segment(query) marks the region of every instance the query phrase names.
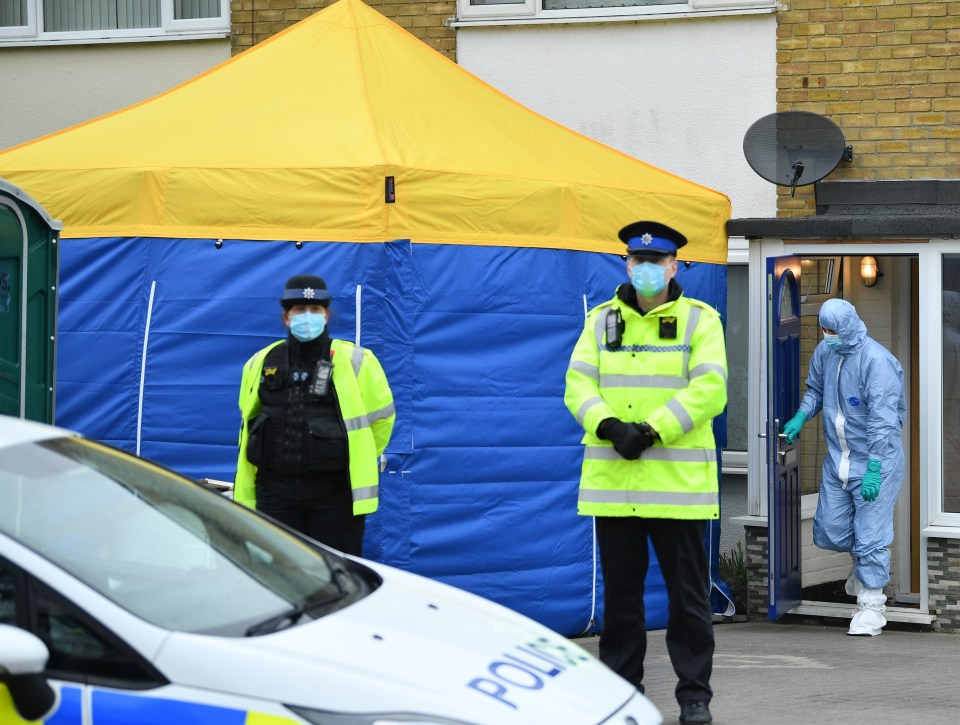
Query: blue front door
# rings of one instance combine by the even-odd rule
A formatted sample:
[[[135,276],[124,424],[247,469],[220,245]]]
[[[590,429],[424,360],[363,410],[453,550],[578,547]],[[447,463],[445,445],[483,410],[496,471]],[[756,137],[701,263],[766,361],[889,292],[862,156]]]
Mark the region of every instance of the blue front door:
[[[800,331],[799,258],[795,256],[767,258],[767,347],[767,439],[769,568],[768,589],[768,617],[773,620],[778,619],[799,603],[801,596],[801,561],[799,455],[799,438],[789,445],[781,433],[785,423],[799,408],[800,350]]]

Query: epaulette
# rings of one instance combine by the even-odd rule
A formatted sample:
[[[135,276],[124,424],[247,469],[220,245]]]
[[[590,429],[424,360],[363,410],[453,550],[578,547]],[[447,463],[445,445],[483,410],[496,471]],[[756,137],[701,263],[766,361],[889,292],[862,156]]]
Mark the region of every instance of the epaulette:
[[[698,299],[689,297],[684,297],[688,302],[712,313],[719,317],[720,313],[716,308],[708,303]]]

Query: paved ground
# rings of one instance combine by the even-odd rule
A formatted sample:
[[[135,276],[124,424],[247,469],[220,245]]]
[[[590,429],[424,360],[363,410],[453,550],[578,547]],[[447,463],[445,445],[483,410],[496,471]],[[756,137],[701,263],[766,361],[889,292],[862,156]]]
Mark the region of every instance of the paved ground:
[[[870,725],[874,723],[957,725],[960,721],[960,635],[935,633],[906,625],[891,624],[879,637],[847,637],[847,622],[823,619],[824,624],[765,622],[724,623],[715,625],[716,648],[712,685],[715,694],[711,707],[715,725]],[[678,723],[679,709],[672,694],[676,683],[666,650],[664,630],[650,632],[645,681],[646,694],[660,709],[667,725]],[[596,655],[598,637],[575,640]]]

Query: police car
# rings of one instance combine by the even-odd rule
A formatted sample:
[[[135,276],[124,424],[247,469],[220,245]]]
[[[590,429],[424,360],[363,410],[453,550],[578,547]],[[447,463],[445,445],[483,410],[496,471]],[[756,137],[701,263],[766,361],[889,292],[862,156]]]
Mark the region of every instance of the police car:
[[[653,703],[580,647],[544,627],[501,606],[449,586],[373,562],[345,556],[302,537],[167,469],[62,429],[0,415],[0,724],[40,721],[53,725],[159,724],[242,725],[320,724],[324,725],[455,724],[565,724],[649,725],[663,722]]]

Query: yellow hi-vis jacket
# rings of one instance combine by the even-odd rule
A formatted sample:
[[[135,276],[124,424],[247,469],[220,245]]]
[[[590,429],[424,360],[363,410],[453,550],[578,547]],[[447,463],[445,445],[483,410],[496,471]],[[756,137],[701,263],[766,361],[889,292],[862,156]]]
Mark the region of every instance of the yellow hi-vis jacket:
[[[616,297],[592,310],[574,349],[566,375],[565,404],[586,431],[581,441],[585,445],[577,512],[582,515],[706,520],[719,517],[718,471],[712,421],[726,406],[727,367],[724,335],[719,313],[706,303],[681,296],[642,315]],[[647,422],[660,438],[636,460],[626,460],[615,451],[610,441],[597,437],[598,426],[607,418],[617,418],[625,422]],[[620,309],[625,325],[621,345],[613,350],[606,345],[605,326],[607,310]]]
[[[372,351],[338,339],[331,339],[332,378],[347,436],[350,481],[355,515],[373,513],[378,506],[379,472],[378,460],[389,442],[395,420],[395,411],[392,393],[382,367]],[[256,467],[247,460],[246,454],[250,425],[260,412],[261,404],[258,394],[264,362],[268,352],[283,341],[278,341],[259,351],[248,360],[243,369],[239,401],[243,424],[240,432],[238,464],[234,487],[234,500],[251,508],[256,508]]]

